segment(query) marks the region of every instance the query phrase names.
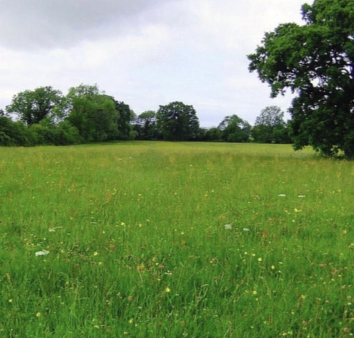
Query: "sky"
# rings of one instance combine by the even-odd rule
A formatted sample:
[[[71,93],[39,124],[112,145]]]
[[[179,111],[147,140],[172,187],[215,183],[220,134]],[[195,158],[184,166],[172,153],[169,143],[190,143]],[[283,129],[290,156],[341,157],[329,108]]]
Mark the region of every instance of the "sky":
[[[273,31],[280,23],[295,22],[302,25],[301,7],[305,0],[84,0],[0,0],[0,109],[4,109],[19,92],[45,86],[51,86],[66,95],[70,88],[83,84],[92,85],[97,84],[100,90],[120,101],[124,101],[138,115],[147,110],[157,111],[160,106],[176,101],[180,101],[195,108],[201,127],[216,127],[226,116],[235,114],[252,124],[266,106],[279,106],[285,113],[291,104],[291,94],[271,99],[269,86],[259,80],[256,73],[249,73],[247,55],[255,52],[266,32]]]

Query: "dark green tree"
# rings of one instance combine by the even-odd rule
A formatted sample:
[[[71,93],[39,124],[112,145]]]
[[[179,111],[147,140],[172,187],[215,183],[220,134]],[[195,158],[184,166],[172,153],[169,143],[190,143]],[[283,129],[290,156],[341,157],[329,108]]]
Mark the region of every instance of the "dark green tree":
[[[5,116],[0,116],[0,146],[27,146],[34,145],[34,141],[32,136],[27,127],[20,121],[12,121],[9,117]]]
[[[309,144],[316,150],[333,157],[343,150],[345,157],[354,157],[354,0],[315,0],[312,5],[306,4],[302,6],[302,13],[305,24],[301,26],[294,23],[281,24],[272,32],[266,33],[261,45],[257,48],[255,53],[248,55],[250,61],[249,70],[258,72],[259,78],[270,85],[272,97],[276,97],[279,93],[283,94],[285,89],[289,88],[296,96],[292,103],[290,110],[292,118],[290,126],[295,149],[300,149]]]
[[[205,140],[213,142],[222,141],[222,131],[218,128],[216,127],[212,127],[207,130],[205,134]]]
[[[157,138],[157,125],[156,112],[154,111],[149,110],[142,113],[135,119],[133,123],[134,125],[134,129],[136,130],[137,134],[137,138],[143,140],[152,140]]]
[[[252,129],[252,137],[255,142],[264,143],[291,143],[291,139],[288,135],[288,130],[286,122],[284,120],[284,114],[279,107],[275,106],[268,106],[262,110],[260,115],[256,118],[255,125]]]
[[[30,125],[38,123],[45,118],[49,119],[53,123],[62,120],[66,114],[66,99],[59,90],[56,90],[49,86],[38,88],[32,91],[28,90],[21,92],[13,97],[11,104],[6,107],[7,112],[17,115],[21,121],[28,125]]]
[[[112,97],[111,97],[115,105],[115,108],[118,113],[119,118],[118,121],[118,132],[117,139],[123,140],[127,140],[135,138],[135,134],[133,131],[133,127],[131,123],[131,122],[134,118],[134,112],[130,109],[129,105],[121,101],[117,101]]]
[[[199,132],[199,121],[195,109],[190,105],[186,105],[181,102],[173,102],[169,104],[164,106],[160,106],[156,116],[157,118],[157,123],[159,132],[160,132],[165,140],[179,141],[196,140]]]
[[[98,142],[112,140],[116,139],[119,134],[118,126],[119,116],[115,103],[112,98],[99,91],[97,85],[92,86],[86,85],[82,85],[70,89],[67,98],[70,108],[70,112],[68,119],[72,125],[77,128],[84,142]]]
[[[226,116],[223,121],[219,124],[218,129],[222,131],[221,138],[222,140],[228,142],[247,142],[249,139],[251,131],[251,127],[250,124],[234,114],[230,116]]]

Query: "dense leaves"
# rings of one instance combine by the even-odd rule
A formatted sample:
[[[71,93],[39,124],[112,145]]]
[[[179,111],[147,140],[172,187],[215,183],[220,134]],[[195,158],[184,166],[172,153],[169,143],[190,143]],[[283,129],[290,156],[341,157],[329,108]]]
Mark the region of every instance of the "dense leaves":
[[[352,157],[354,153],[354,7],[353,0],[317,0],[311,5],[305,5],[301,8],[305,23],[302,27],[292,22],[278,26],[273,32],[266,33],[261,45],[257,49],[255,53],[248,56],[250,63],[249,67],[250,71],[257,71],[260,79],[270,85],[273,98],[288,88],[297,95],[292,104],[290,111],[292,116],[291,127],[295,149],[300,149],[309,143],[314,149],[322,152],[327,155],[332,156],[342,150],[347,157]]]
[[[156,112],[154,111],[149,110],[142,113],[134,120],[134,130],[136,131],[137,135],[136,134],[137,139],[144,140],[153,140],[157,138],[158,137],[157,126]]]
[[[227,142],[246,142],[249,140],[251,132],[251,128],[250,124],[242,119],[236,115],[226,116],[223,121],[219,124],[218,128],[221,132],[220,139]]]
[[[199,132],[199,121],[195,109],[190,105],[186,105],[181,102],[173,102],[169,104],[160,107],[157,113],[157,122],[159,131],[162,135],[165,140],[179,141],[196,140]]]
[[[264,143],[291,143],[288,127],[284,119],[284,114],[279,107],[275,106],[270,106],[263,109],[261,113],[256,119],[255,125],[252,129],[252,137],[255,142]]]
[[[0,109],[0,146],[31,146],[47,144],[52,145],[63,145],[121,140],[154,140],[232,142],[248,142],[252,140],[251,135],[257,135],[257,128],[264,128],[264,121],[252,128],[250,124],[236,115],[226,116],[217,127],[209,128],[200,128],[197,114],[193,106],[176,101],[164,106],[160,106],[159,111],[148,110],[136,116],[127,103],[119,101],[99,90],[98,85],[81,85],[70,88],[67,95],[63,96],[60,91],[52,89],[52,87],[42,87],[32,91],[26,91],[14,96],[12,104],[7,107],[7,113]],[[283,143],[281,132],[287,129],[284,125],[281,114],[281,130],[276,126],[274,132],[276,136],[270,140],[274,143]],[[267,138],[254,137],[257,142],[269,142]],[[276,111],[281,109],[275,107],[271,107]],[[15,114],[18,120],[14,119]]]
[[[38,88],[32,91],[28,90],[20,93],[13,98],[12,104],[6,107],[7,112],[17,115],[25,124],[30,125],[38,123],[46,117],[52,121],[63,119],[65,117],[66,107],[66,101],[62,94],[59,90],[56,90],[49,86]]]
[[[68,118],[72,125],[76,127],[85,142],[98,142],[113,139],[118,135],[118,113],[115,108],[113,100],[105,94],[99,92],[97,86],[87,86],[81,85],[77,87],[69,89],[68,99],[70,104],[71,112]]]

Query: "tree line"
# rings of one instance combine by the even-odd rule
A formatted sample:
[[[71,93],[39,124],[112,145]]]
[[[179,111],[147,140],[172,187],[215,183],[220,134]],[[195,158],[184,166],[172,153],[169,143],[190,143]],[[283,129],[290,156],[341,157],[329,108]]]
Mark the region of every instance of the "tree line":
[[[259,79],[270,86],[272,98],[283,94],[289,88],[295,97],[289,110],[291,117],[290,121],[285,122],[283,113],[277,106],[266,107],[258,117],[253,127],[237,115],[226,116],[217,127],[206,129],[200,128],[197,115],[193,107],[180,102],[173,102],[161,107],[156,111],[145,111],[137,117],[128,105],[98,90],[97,86],[87,86],[83,85],[70,89],[66,96],[50,87],[44,87],[20,93],[14,97],[12,102],[6,109],[6,113],[0,109],[0,145],[72,144],[130,139],[153,140],[246,142],[252,141],[266,143],[292,143],[296,151],[308,145],[325,156],[354,158],[354,0],[314,0],[312,5],[304,4],[301,9],[304,24],[287,23],[281,24],[272,31],[266,34],[254,53],[247,56],[249,60],[249,71],[258,73]]]
[[[253,127],[246,121],[235,115],[225,117],[217,127],[207,129],[200,127],[197,114],[193,106],[176,101],[165,105],[161,105],[157,111],[146,111],[137,116],[126,103],[119,101],[99,90],[97,85],[86,85],[82,85],[70,88],[67,95],[49,86],[21,92],[14,96],[10,105],[6,106],[6,111],[0,110],[0,145],[7,146],[64,145],[121,140],[154,140],[187,141],[257,142],[268,143],[291,143],[287,123],[283,120],[284,114],[279,108],[274,106],[265,108],[257,119]]]

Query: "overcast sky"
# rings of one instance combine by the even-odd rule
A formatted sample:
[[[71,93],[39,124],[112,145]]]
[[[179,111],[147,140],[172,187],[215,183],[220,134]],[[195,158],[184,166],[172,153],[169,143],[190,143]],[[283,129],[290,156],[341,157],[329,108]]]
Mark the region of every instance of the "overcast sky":
[[[253,53],[267,31],[271,31],[281,23],[292,22],[302,23],[300,9],[305,0],[66,0],[0,0],[0,109],[9,104],[14,95],[27,89],[31,90],[43,86],[51,86],[66,94],[69,88],[84,84],[97,84],[101,90],[130,105],[136,114],[149,110],[157,110],[160,106],[177,100],[195,107],[202,127],[217,126],[225,116],[236,114],[252,124],[265,106],[276,105],[286,111],[291,101],[291,95],[271,100],[269,87],[259,81],[256,73],[249,73],[247,54]]]

